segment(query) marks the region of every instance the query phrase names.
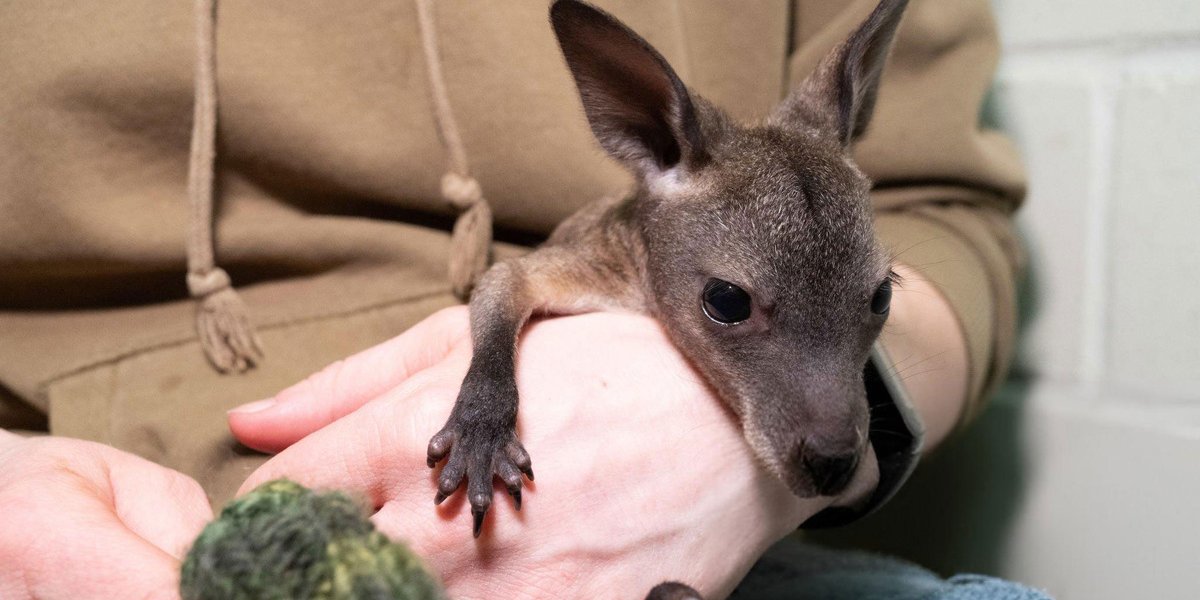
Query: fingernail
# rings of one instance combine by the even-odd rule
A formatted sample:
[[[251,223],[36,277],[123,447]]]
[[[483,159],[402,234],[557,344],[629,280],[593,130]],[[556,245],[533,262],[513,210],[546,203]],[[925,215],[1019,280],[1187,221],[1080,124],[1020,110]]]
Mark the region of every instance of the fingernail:
[[[269,398],[241,405],[228,411],[228,413],[247,414],[259,412],[269,408],[276,404],[275,398]]]

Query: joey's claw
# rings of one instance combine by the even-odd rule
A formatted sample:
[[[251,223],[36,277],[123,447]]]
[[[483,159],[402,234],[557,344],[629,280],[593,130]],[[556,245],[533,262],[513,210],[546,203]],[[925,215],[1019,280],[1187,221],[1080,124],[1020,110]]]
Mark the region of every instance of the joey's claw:
[[[472,511],[473,517],[473,537],[478,538],[480,535],[484,518],[486,514],[486,508],[479,510],[475,510],[474,507]]]
[[[491,481],[489,477],[486,483],[486,491],[476,491],[469,494],[470,503],[472,507],[473,523],[473,533],[474,537],[478,538],[480,534],[483,522],[491,502]],[[479,488],[485,487],[480,484]]]

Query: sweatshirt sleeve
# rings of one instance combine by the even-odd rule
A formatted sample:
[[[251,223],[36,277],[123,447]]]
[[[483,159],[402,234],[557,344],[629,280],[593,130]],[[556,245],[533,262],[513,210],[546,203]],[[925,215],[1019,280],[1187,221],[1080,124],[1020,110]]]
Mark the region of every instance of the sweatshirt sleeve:
[[[855,148],[856,160],[875,182],[873,194],[877,234],[896,260],[916,270],[936,286],[954,308],[965,335],[969,356],[969,397],[962,422],[972,419],[1007,372],[1016,332],[1016,284],[1024,256],[1015,235],[1012,215],[1024,196],[1024,173],[1014,147],[1001,134],[983,125],[987,98],[1000,48],[988,0],[912,0],[901,25],[891,59],[884,72],[875,113],[868,132]],[[801,81],[833,45],[847,36],[877,4],[877,0],[828,1],[800,0],[794,5],[793,48],[787,73],[791,84]]]

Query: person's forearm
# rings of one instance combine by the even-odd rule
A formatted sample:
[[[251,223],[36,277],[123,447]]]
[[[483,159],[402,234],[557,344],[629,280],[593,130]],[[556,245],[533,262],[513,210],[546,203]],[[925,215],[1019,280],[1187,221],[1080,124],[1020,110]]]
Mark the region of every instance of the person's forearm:
[[[892,367],[903,383],[925,426],[926,432],[924,447],[926,453],[937,447],[960,420],[967,398],[969,359],[964,333],[952,307],[932,283],[923,278],[921,273],[898,263],[894,268],[904,281],[896,288],[889,318],[880,339],[895,363]]]

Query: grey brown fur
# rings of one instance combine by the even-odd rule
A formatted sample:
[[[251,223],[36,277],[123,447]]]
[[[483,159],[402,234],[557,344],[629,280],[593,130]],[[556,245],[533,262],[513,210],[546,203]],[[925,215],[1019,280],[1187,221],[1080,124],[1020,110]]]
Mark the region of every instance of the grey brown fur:
[[[559,0],[551,7],[551,22],[578,87],[588,120],[601,146],[636,176],[637,189],[626,198],[604,200],[573,215],[534,253],[495,265],[480,281],[470,301],[474,355],[459,396],[445,427],[431,439],[428,455],[429,466],[449,457],[438,479],[438,502],[454,492],[465,476],[477,534],[491,501],[493,476],[499,475],[519,504],[522,473],[532,479],[531,460],[514,434],[518,402],[514,371],[517,335],[532,313],[568,314],[610,308],[652,314],[742,421],[745,435],[760,461],[800,496],[835,495],[844,489],[867,444],[868,412],[861,372],[887,315],[872,312],[872,298],[890,277],[890,261],[875,239],[868,193],[871,181],[854,164],[848,148],[869,124],[880,72],[907,0],[884,0],[858,30],[832,53],[763,123],[742,126],[686,88],[660,54],[614,18],[577,0]],[[714,277],[739,285],[754,299],[750,318],[733,326],[715,322],[700,308],[704,283]]]

